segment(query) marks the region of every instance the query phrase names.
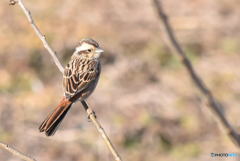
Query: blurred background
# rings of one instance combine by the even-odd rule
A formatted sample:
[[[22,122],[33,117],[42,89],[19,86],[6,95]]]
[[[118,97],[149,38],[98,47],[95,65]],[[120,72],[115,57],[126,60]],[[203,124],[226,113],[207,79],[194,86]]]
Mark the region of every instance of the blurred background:
[[[123,0],[119,1],[107,0],[80,0],[76,1],[52,0],[45,1],[37,0],[27,0],[26,5],[31,11],[35,20],[62,62],[66,64],[79,40],[86,37],[91,37],[97,40],[106,51],[102,59],[102,74],[98,85],[93,95],[87,101],[95,111],[99,120],[124,160],[139,161],[178,161],[195,161],[216,160],[220,158],[211,158],[210,153],[223,153],[238,152],[237,148],[227,136],[208,107],[204,98],[192,83],[185,69],[181,64],[177,56],[172,54],[165,44],[159,21],[156,14],[151,0]],[[57,133],[52,137],[46,137],[38,132],[38,126],[59,101],[63,95],[62,76],[38,38],[35,34],[18,6],[9,6],[7,1],[0,1],[0,8],[0,77],[0,141],[7,143],[41,161],[111,161],[112,157],[92,123],[88,121],[85,111],[79,103],[75,104],[66,117]],[[240,0],[170,0],[162,2],[180,41],[197,71],[217,97],[225,106],[226,116],[235,127],[239,130],[240,76],[240,71],[238,67],[240,63],[240,26],[239,22],[240,12]],[[18,161],[18,159],[6,151],[0,150],[0,161]],[[233,157],[227,160],[238,160]]]

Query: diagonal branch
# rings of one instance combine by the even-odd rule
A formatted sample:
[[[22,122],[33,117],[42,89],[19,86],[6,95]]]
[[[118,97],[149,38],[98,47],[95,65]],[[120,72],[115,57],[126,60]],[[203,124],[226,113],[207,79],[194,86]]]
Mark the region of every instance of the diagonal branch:
[[[212,93],[206,85],[201,78],[196,72],[190,61],[186,55],[185,51],[184,51],[179,43],[176,38],[173,30],[168,20],[168,18],[164,11],[161,1],[157,0],[153,0],[154,6],[155,7],[159,17],[160,22],[161,20],[161,25],[164,30],[169,42],[168,43],[169,48],[171,48],[176,54],[180,56],[181,59],[183,64],[186,68],[193,82],[196,86],[208,100],[209,106],[214,112],[216,116],[220,121],[220,123],[224,126],[227,131],[229,135],[237,144],[240,148],[240,136],[237,132],[229,122],[225,116],[222,109],[223,109],[223,105],[214,97]]]
[[[26,8],[22,0],[10,0],[10,5],[14,5],[17,3],[23,11],[29,22],[31,26],[39,38],[42,42],[44,46],[47,50],[53,59],[56,66],[57,66],[61,73],[63,73],[64,69],[62,65],[58,59],[55,53],[46,40],[45,36],[42,33],[35,23],[30,11]],[[113,156],[116,161],[121,161],[121,158],[117,151],[115,149],[111,141],[107,135],[105,131],[99,122],[96,118],[94,111],[91,109],[85,101],[81,101],[81,102],[89,117],[95,126],[97,130],[102,137],[104,141],[109,149]]]
[[[10,5],[15,5],[17,3],[23,11],[29,22],[31,26],[39,38],[42,42],[44,46],[51,56],[52,57],[55,64],[57,66],[61,73],[65,72],[64,71],[64,69],[62,65],[58,59],[55,52],[53,50],[48,43],[46,39],[45,35],[43,35],[41,31],[40,31],[38,27],[35,23],[30,12],[25,6],[22,0],[10,0]]]
[[[101,125],[96,118],[95,113],[90,107],[89,109],[89,105],[85,102],[87,101],[81,101],[81,102],[89,117],[91,119],[98,131],[101,135],[105,141],[105,142],[107,145],[109,149],[113,155],[116,161],[121,161],[120,155],[118,153],[111,142],[111,141],[107,135],[104,129]]]
[[[28,161],[37,161],[35,159],[30,157],[25,154],[24,154],[21,152],[20,152],[12,147],[11,147],[8,145],[0,142],[0,147],[10,152],[14,155],[23,160]]]

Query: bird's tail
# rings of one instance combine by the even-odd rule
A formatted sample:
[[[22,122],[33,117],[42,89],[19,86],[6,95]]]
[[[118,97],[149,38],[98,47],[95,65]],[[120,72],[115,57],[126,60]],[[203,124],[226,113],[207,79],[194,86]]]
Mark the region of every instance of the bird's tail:
[[[61,122],[64,118],[66,114],[70,108],[73,102],[69,101],[67,98],[63,98],[60,103],[55,109],[42,123],[39,128],[40,132],[45,132],[46,136],[53,136]]]

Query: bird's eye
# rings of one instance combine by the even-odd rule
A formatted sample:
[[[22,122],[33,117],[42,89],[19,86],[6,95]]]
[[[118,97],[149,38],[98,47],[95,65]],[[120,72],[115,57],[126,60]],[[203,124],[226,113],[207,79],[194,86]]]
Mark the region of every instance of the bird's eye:
[[[86,51],[91,52],[92,52],[92,49],[89,49]]]

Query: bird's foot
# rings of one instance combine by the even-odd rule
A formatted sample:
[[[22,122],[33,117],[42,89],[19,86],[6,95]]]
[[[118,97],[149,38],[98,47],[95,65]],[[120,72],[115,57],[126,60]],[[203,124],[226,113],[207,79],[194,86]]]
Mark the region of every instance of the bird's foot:
[[[91,115],[95,117],[93,118],[97,118],[96,113],[93,111],[91,111],[88,115],[88,119],[89,123],[91,120],[90,116],[91,118]]]

